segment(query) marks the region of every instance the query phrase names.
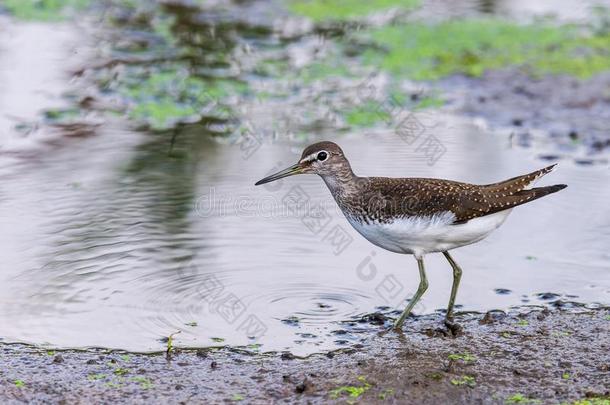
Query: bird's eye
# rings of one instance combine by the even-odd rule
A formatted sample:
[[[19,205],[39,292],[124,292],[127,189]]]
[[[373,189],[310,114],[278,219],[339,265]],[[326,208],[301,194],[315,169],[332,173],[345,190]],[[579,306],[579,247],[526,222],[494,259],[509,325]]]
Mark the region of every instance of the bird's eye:
[[[322,151],[317,154],[317,160],[320,161],[325,161],[328,157],[328,153],[324,151]]]

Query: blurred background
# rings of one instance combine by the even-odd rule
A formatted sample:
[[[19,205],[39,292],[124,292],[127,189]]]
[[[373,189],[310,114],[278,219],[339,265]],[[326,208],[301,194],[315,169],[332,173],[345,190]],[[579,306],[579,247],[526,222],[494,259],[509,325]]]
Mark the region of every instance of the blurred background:
[[[161,350],[172,333],[178,346],[240,345],[255,351],[286,350],[305,354],[359,343],[370,329],[362,320],[375,313],[393,317],[418,287],[415,260],[375,248],[351,229],[320,180],[307,175],[254,189],[254,181],[295,162],[304,146],[324,138],[342,145],[357,174],[399,177],[438,177],[477,183],[495,182],[559,162],[559,170],[542,180],[547,184],[568,183],[569,189],[515,210],[501,229],[483,242],[456,251],[455,257],[465,270],[457,301],[462,311],[485,311],[526,305],[551,305],[573,309],[610,303],[610,177],[608,162],[610,137],[610,1],[287,0],[279,1],[0,0],[0,325],[0,341],[42,344],[53,347],[106,347],[142,351]],[[415,313],[428,315],[446,307],[452,272],[442,258],[428,258],[430,288]]]

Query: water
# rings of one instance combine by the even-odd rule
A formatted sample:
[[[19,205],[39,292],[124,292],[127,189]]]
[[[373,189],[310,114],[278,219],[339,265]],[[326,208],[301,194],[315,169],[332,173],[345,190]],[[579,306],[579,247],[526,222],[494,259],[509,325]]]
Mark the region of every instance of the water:
[[[320,179],[305,175],[254,188],[254,182],[271,172],[295,163],[303,147],[325,135],[342,146],[358,175],[437,177],[477,183],[493,182],[532,171],[547,164],[535,158],[537,150],[512,147],[507,136],[484,129],[467,119],[440,112],[423,113],[417,116],[427,124],[424,136],[435,135],[447,151],[433,166],[415,144],[408,144],[392,131],[357,131],[349,135],[323,128],[309,131],[309,138],[284,135],[265,137],[255,148],[211,138],[209,125],[181,125],[172,148],[169,133],[148,134],[131,130],[124,121],[107,118],[90,137],[67,138],[60,128],[52,131],[43,125],[29,133],[16,131],[10,116],[18,114],[21,122],[36,122],[39,109],[64,107],[66,101],[53,96],[40,97],[43,88],[59,95],[73,86],[61,63],[79,34],[70,27],[19,24],[4,25],[0,47],[0,141],[0,258],[0,337],[4,341],[19,341],[58,347],[102,347],[141,351],[164,350],[163,338],[173,334],[177,346],[260,345],[261,351],[288,350],[300,355],[342,347],[359,341],[370,328],[345,324],[379,310],[402,309],[419,282],[414,258],[387,252],[370,244],[349,227]],[[504,225],[485,241],[455,251],[454,257],[465,271],[457,301],[461,310],[484,311],[545,302],[536,294],[549,292],[584,303],[610,304],[610,209],[610,175],[607,166],[579,166],[567,161],[542,184],[568,183],[567,190],[515,209]],[[451,269],[440,254],[426,258],[430,287],[415,313],[432,313],[446,306],[451,284]],[[316,105],[314,99],[299,95],[293,100],[257,101],[245,106],[243,115],[263,128],[278,115],[295,115],[295,107]],[[325,215],[322,224],[302,219],[303,212],[291,203],[296,192],[309,197],[308,207],[320,207]],[[6,31],[15,33],[11,38],[45,37],[55,48],[43,41],[24,50],[22,41],[6,40]],[[345,232],[345,244],[333,243],[335,232]],[[23,69],[13,69],[6,61],[16,60]]]
[[[221,344],[242,345],[259,342],[264,350],[291,350],[302,354],[337,346],[334,330],[343,329],[341,322],[375,311],[378,306],[400,307],[418,284],[414,258],[385,252],[369,244],[352,230],[336,209],[323,183],[314,176],[303,176],[256,189],[252,184],[275,166],[295,161],[297,156],[286,142],[263,146],[246,160],[240,147],[206,141],[185,130],[180,147],[169,157],[167,140],[129,132],[108,125],[96,136],[19,166],[2,180],[2,200],[0,204],[2,270],[0,286],[0,321],[5,339],[70,347],[97,346],[143,351],[163,349],[159,339],[177,331],[176,344],[191,346]],[[565,165],[546,179],[545,183],[569,183],[568,190],[515,210],[501,229],[480,244],[459,249],[454,255],[465,271],[458,301],[463,310],[487,310],[521,304],[524,296],[536,303],[535,293],[550,292],[576,296],[578,301],[608,303],[610,284],[608,245],[610,238],[607,201],[610,196],[608,169]],[[438,133],[448,151],[434,166],[428,166],[424,157],[402,145],[402,139],[390,133],[368,137],[346,136],[338,139],[359,174],[444,177],[474,182],[491,182],[541,167],[525,150],[508,150],[505,142],[453,117],[437,117],[452,122],[451,128]],[[427,314],[445,306],[451,284],[450,268],[438,254],[427,259],[430,287],[417,311]],[[327,226],[316,235],[281,201],[298,184],[310,197],[313,204],[322,203],[331,219]],[[339,255],[332,244],[324,240],[325,232],[338,225],[354,239]],[[265,333],[258,340],[247,339],[249,322],[259,322]],[[496,287],[512,291],[504,296],[493,292]],[[394,281],[403,285],[398,296],[392,286]]]

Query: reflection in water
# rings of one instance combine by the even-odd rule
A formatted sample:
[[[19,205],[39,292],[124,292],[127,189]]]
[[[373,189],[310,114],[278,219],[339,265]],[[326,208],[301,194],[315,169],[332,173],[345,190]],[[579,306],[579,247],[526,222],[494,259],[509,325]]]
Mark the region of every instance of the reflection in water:
[[[160,350],[163,345],[158,339],[180,330],[177,343],[187,346],[260,343],[263,350],[290,350],[302,354],[344,345],[358,340],[341,323],[374,311],[379,307],[399,308],[417,286],[416,268],[413,258],[379,250],[357,235],[343,219],[321,181],[313,176],[301,176],[267,188],[253,188],[253,183],[276,164],[293,162],[297,156],[287,144],[263,146],[246,160],[240,147],[205,140],[198,125],[184,128],[171,154],[166,136],[142,136],[109,128],[97,138],[83,141],[76,150],[44,158],[35,172],[15,173],[2,184],[13,192],[11,200],[0,202],[1,229],[11,229],[11,242],[0,246],[6,262],[0,275],[0,320],[6,340],[20,340],[64,346],[102,346],[141,350]],[[575,295],[583,302],[608,302],[610,283],[606,247],[610,239],[606,201],[609,197],[607,170],[564,166],[549,181],[571,185],[563,196],[546,198],[515,211],[504,226],[486,241],[455,252],[466,271],[458,300],[465,310],[484,310],[521,304],[523,295],[535,302],[541,302],[534,294],[544,292]],[[450,129],[437,128],[437,136],[445,143],[448,152],[432,167],[420,153],[405,147],[403,139],[391,133],[338,139],[359,173],[374,175],[443,177],[475,182],[491,182],[536,168],[541,163],[530,160],[523,150],[506,150],[506,144],[455,118],[438,116]],[[429,257],[430,288],[417,312],[429,313],[445,305],[451,282],[450,271],[440,257]],[[310,230],[295,211],[281,209],[296,185],[316,203],[325,207],[329,220],[326,230]],[[325,235],[333,226],[343,227],[353,239],[338,255]],[[501,288],[511,293],[498,295],[494,290]],[[588,210],[577,210],[586,201]]]
[[[496,6],[497,2],[496,0],[479,0],[478,3],[478,9],[483,13],[490,14],[494,14],[496,10]]]
[[[25,155],[35,150],[43,142],[49,143],[56,140],[57,136],[46,128],[41,128],[40,109],[61,109],[70,106],[61,96],[68,85],[69,78],[65,77],[65,70],[70,64],[75,62],[75,57],[68,52],[80,42],[74,39],[78,35],[74,27],[58,24],[53,27],[39,23],[11,24],[9,20],[0,15],[0,154],[4,157],[0,164],[0,172],[10,155]]]

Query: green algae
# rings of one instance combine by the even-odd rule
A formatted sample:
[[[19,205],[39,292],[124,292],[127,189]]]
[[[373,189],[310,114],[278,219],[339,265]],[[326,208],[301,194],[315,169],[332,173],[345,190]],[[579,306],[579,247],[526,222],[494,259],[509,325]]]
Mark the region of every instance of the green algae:
[[[466,386],[472,388],[476,385],[476,382],[474,377],[465,375],[458,378],[454,379],[450,381],[452,385],[459,386]]]
[[[384,389],[380,394],[379,392],[378,398],[381,400],[385,400],[394,395],[394,389],[388,388],[390,389]]]
[[[130,373],[130,370],[126,368],[118,367],[112,372],[116,375],[119,376],[123,376]]]
[[[91,0],[3,0],[2,4],[15,18],[23,20],[52,21],[59,21],[64,19],[70,11],[76,11],[84,9],[89,6]]]
[[[505,401],[506,404],[539,404],[542,402],[541,401],[537,399],[529,398],[521,393],[517,393],[507,398]]]
[[[610,405],[610,398],[608,397],[591,397],[593,398],[588,398],[575,401],[570,404],[571,405]]]
[[[110,60],[105,61],[95,68],[95,78],[100,98],[108,98],[108,102],[99,105],[110,106],[118,105],[118,109],[140,128],[157,132],[176,128],[181,125],[200,123],[214,128],[209,133],[227,134],[226,124],[238,122],[233,108],[241,97],[250,96],[247,77],[251,72],[230,69],[236,61],[237,45],[243,44],[250,38],[264,38],[268,33],[268,28],[229,20],[213,21],[196,17],[212,11],[198,3],[168,2],[134,2],[123,0],[110,0],[105,12],[104,23],[113,27],[121,33],[121,41],[111,42],[112,52]]]
[[[421,98],[416,98],[409,100],[405,94],[391,90],[387,101],[379,101],[372,99],[365,100],[358,105],[346,110],[343,115],[347,124],[353,127],[369,128],[378,125],[388,125],[402,113],[410,111],[419,111],[430,108],[437,108],[444,105],[444,100],[435,95],[428,95]]]
[[[386,110],[382,109],[380,105],[372,101],[369,101],[362,105],[347,111],[345,115],[346,121],[350,126],[365,127],[371,127],[380,122],[390,120],[391,116]]]
[[[450,20],[437,24],[427,24],[419,22],[387,26],[370,30],[364,36],[378,44],[363,53],[363,62],[380,67],[400,76],[405,76],[415,80],[435,80],[454,74],[463,74],[475,77],[481,76],[485,71],[510,66],[519,66],[534,74],[565,73],[581,78],[587,78],[599,72],[610,69],[610,33],[588,33],[578,27],[569,25],[559,26],[540,24],[522,25],[501,20],[485,19]]]
[[[201,120],[204,111],[218,119],[228,119],[231,115],[231,109],[222,103],[231,95],[243,94],[247,88],[243,83],[237,81],[225,79],[209,80],[193,76],[181,69],[171,68],[154,72],[147,72],[135,73],[126,80],[118,84],[118,92],[126,101],[128,108],[128,115],[131,119],[144,124],[154,130],[161,130],[171,128],[180,122],[191,122]]]
[[[430,108],[437,108],[442,107],[445,103],[445,101],[441,98],[435,95],[431,95],[425,97],[421,99],[414,109],[417,110],[422,110]]]
[[[473,355],[469,353],[465,353],[461,354],[459,353],[455,353],[457,354],[449,354],[448,357],[449,360],[456,361],[460,360],[464,362],[465,363],[470,363],[475,361],[477,358]]]
[[[292,0],[289,4],[289,9],[295,13],[309,18],[317,22],[333,20],[338,21],[355,19],[375,13],[386,11],[393,8],[407,9],[411,9],[420,4],[419,0],[378,0],[374,1],[366,0]]]
[[[346,395],[351,399],[356,399],[360,397],[371,388],[371,384],[367,382],[365,376],[360,376],[356,379],[361,383],[358,385],[341,386],[337,388],[330,391],[330,399],[337,399],[345,395]]]
[[[43,111],[43,115],[45,120],[49,123],[63,123],[72,122],[78,119],[82,115],[82,111],[78,108],[72,107],[73,108],[51,109]]]
[[[344,63],[340,65],[339,61],[329,62],[320,62],[318,61],[306,66],[299,71],[299,79],[308,84],[314,81],[325,79],[332,77],[351,77],[352,75],[348,68]]]
[[[145,389],[149,389],[154,387],[154,385],[151,380],[145,377],[140,376],[136,376],[131,378],[131,381],[139,384],[140,388]]]

